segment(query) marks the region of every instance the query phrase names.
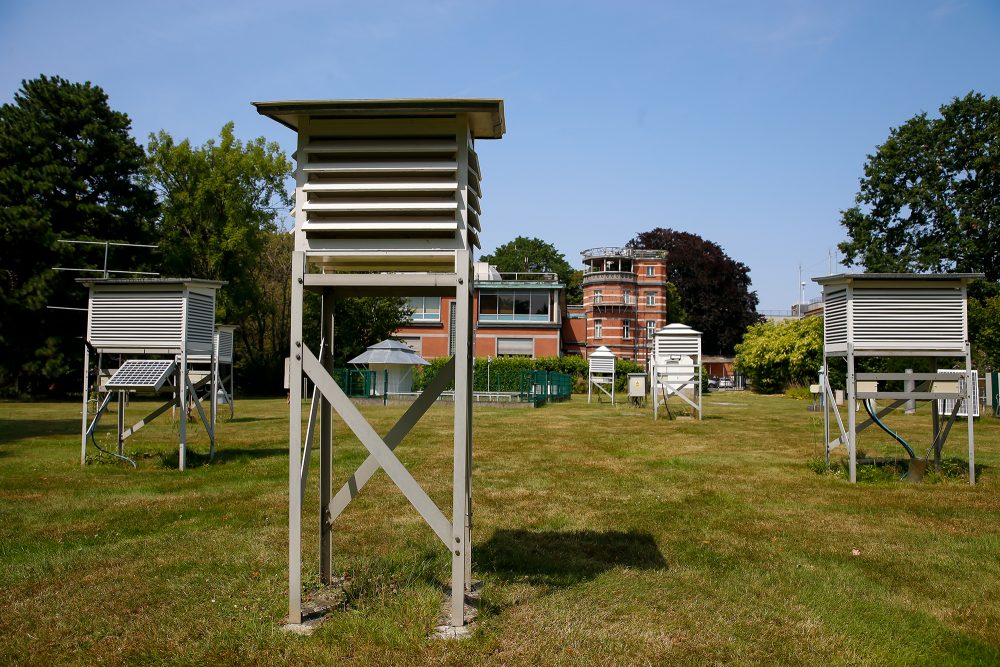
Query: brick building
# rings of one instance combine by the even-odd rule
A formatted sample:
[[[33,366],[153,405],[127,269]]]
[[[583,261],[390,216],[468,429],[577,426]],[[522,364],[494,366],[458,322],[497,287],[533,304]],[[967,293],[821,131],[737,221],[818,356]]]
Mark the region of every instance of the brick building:
[[[475,335],[475,356],[480,357],[523,356],[535,358],[561,355],[560,330],[564,308],[564,286],[552,273],[499,273],[493,266],[480,262],[475,265],[473,304]],[[410,297],[410,306],[414,312],[409,325],[397,331],[396,335],[423,357],[429,359],[451,355],[454,348],[454,299],[447,297]]]
[[[653,333],[667,324],[667,260],[665,251],[614,247],[601,247],[583,251],[584,272],[583,281],[583,305],[569,312],[566,320],[574,320],[575,328],[584,330],[584,339],[566,340],[564,346],[567,351],[587,355],[590,351],[605,345],[619,358],[633,360],[644,364],[652,348]]]
[[[565,287],[553,273],[499,273],[494,267],[482,262],[475,264],[474,302],[475,352],[476,357],[526,356],[532,358],[573,354],[587,356],[589,351],[605,345],[619,358],[633,360],[643,364],[651,351],[653,333],[667,324],[666,252],[612,247],[584,250],[583,304],[566,306]],[[454,346],[453,300],[447,297],[410,297],[410,306],[414,311],[411,324],[397,331],[397,335],[423,357],[429,359],[451,355]]]

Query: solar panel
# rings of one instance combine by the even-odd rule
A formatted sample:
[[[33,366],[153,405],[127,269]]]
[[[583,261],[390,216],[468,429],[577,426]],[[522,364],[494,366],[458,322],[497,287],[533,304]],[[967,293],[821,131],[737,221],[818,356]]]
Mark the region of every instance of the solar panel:
[[[174,360],[160,360],[135,359],[126,360],[107,382],[106,387],[111,390],[144,389],[158,391],[174,371],[176,364]]]

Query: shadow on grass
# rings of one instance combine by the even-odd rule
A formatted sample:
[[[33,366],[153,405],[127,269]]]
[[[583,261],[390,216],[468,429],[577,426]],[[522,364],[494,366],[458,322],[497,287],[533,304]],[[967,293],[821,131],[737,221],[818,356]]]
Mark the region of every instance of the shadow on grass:
[[[23,439],[37,437],[75,435],[79,437],[81,430],[81,421],[77,419],[12,419],[0,419],[0,443],[8,443]]]
[[[637,531],[533,531],[519,530],[497,530],[488,541],[474,550],[474,555],[479,571],[492,573],[505,580],[559,587],[570,586],[595,577],[614,568],[655,569],[667,569],[668,566],[651,534]]]
[[[228,463],[245,463],[252,460],[277,456],[287,456],[288,452],[287,448],[265,448],[257,449],[216,447],[214,459],[210,458],[207,452],[203,453],[189,448],[186,457],[186,468],[197,468],[208,464],[215,465],[224,465]],[[179,466],[179,454],[176,449],[168,453],[160,453],[160,466],[176,470]]]

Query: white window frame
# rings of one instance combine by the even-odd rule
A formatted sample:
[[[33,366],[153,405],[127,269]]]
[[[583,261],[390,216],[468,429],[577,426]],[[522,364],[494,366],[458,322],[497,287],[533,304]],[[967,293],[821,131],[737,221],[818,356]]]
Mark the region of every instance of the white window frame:
[[[630,339],[630,320],[622,320],[622,339],[626,340]]]
[[[655,306],[656,297],[656,293],[654,291],[650,291],[646,293],[646,306]]]
[[[423,296],[423,297],[409,297],[408,304],[414,311],[410,317],[410,322],[417,324],[427,322],[441,322],[441,313],[442,297]],[[426,317],[427,312],[426,303],[428,299],[437,299],[437,312],[436,316]],[[420,300],[420,306],[418,309],[413,302],[418,299]]]
[[[646,268],[646,276],[649,277],[654,277],[655,275],[655,266],[651,265],[647,265]]]
[[[594,319],[594,336],[595,340],[603,338],[603,319]]]

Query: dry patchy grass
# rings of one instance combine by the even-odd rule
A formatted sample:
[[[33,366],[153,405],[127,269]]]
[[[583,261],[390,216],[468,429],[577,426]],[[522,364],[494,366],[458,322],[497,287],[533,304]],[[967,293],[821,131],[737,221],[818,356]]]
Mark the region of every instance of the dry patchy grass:
[[[531,411],[478,406],[475,414],[474,571],[484,582],[481,614],[473,637],[459,643],[427,639],[439,613],[451,563],[445,551],[384,475],[377,475],[335,526],[335,569],[350,581],[346,603],[311,637],[289,636],[278,630],[286,609],[287,489],[287,407],[283,400],[240,400],[236,420],[220,424],[218,457],[209,464],[205,435],[193,429],[194,467],[183,473],[176,471],[176,428],[165,416],[138,434],[127,448],[138,456],[138,470],[100,459],[79,467],[78,405],[0,403],[0,651],[1,663],[172,664],[241,663],[379,664],[618,665],[710,663],[997,664],[1000,660],[1000,597],[993,592],[1000,575],[1000,422],[986,417],[976,424],[980,485],[945,476],[915,486],[878,472],[854,487],[835,474],[817,474],[807,463],[822,453],[822,419],[799,400],[732,393],[708,396],[705,421],[651,421],[651,411],[575,400]],[[452,406],[440,403],[402,444],[398,455],[449,516]],[[314,473],[303,516],[307,586],[315,587],[318,493]],[[341,480],[365,458],[360,443],[336,423],[335,478]],[[914,443],[929,442],[929,417],[893,415],[891,424]],[[405,408],[367,405],[362,408],[379,431],[385,433]],[[890,438],[867,431],[860,444],[869,454],[898,454]],[[964,459],[964,443],[956,432],[945,454]],[[128,417],[140,417],[150,405],[135,402]]]

